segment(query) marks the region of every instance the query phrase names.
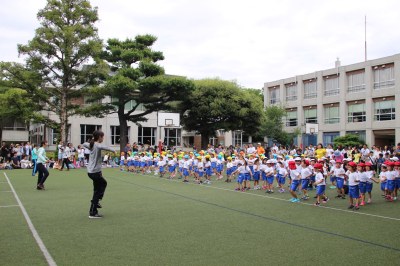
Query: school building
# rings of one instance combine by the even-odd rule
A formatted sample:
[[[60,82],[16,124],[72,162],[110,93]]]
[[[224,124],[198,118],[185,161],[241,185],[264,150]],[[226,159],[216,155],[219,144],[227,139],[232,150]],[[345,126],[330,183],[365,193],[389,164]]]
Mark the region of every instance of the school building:
[[[285,128],[292,133],[297,127],[303,133],[294,140],[295,145],[305,145],[321,143],[325,145],[332,143],[335,137],[344,135],[349,133],[356,134],[370,146],[375,144],[379,146],[392,145],[400,142],[400,117],[396,115],[396,110],[400,110],[400,53],[390,56],[349,65],[342,67],[338,58],[333,68],[264,83],[264,105],[281,105],[286,109]]]
[[[128,121],[128,133],[129,143],[135,143],[151,146],[157,146],[160,140],[168,147],[175,146],[177,149],[190,150],[194,147],[201,148],[201,136],[191,132],[185,131],[180,123],[180,118],[178,113],[154,112],[146,115],[147,121],[143,122],[138,125]],[[120,131],[118,114],[110,114],[103,118],[89,117],[73,116],[69,118],[68,137],[68,141],[76,145],[86,142],[95,130],[102,130],[105,134],[104,144],[113,147],[118,151],[120,147]],[[57,131],[42,124],[31,124],[28,130],[25,129],[23,138],[8,138],[4,141],[13,142],[23,142],[28,140],[32,143],[40,144],[41,140],[47,140],[49,145],[49,150],[55,150],[60,139],[60,135]],[[245,143],[251,142],[251,136],[247,136],[241,131],[230,131],[218,130],[215,137],[211,138],[209,142],[214,145],[222,144],[227,146],[236,144],[241,146]],[[74,100],[74,104],[86,105],[90,104],[87,98],[83,97]],[[127,111],[136,105],[133,100],[125,105]],[[145,110],[143,106],[139,105],[134,114],[142,113]],[[53,120],[58,121],[58,117],[53,113],[46,114]],[[17,137],[14,130],[6,135]],[[111,99],[106,97],[103,102],[111,101]]]

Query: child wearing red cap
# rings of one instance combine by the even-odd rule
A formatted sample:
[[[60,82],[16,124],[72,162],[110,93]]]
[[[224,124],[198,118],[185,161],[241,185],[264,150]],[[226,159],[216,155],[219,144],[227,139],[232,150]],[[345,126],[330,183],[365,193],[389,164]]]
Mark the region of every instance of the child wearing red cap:
[[[315,204],[315,206],[319,206],[320,204],[321,199],[323,199],[323,203],[326,203],[329,199],[325,196],[325,192],[326,184],[325,179],[322,173],[323,171],[323,165],[319,163],[317,163],[314,165],[314,169],[316,173],[315,178],[316,192],[317,196],[317,200]]]
[[[349,162],[348,165],[348,169],[350,173],[347,175],[349,186],[349,201],[350,205],[349,205],[348,209],[352,209],[357,210],[359,209],[359,185],[358,187],[359,179],[359,175],[356,171],[357,165],[353,162]]]
[[[297,197],[296,191],[298,186],[300,182],[300,176],[301,176],[297,169],[297,167],[295,161],[289,161],[288,164],[290,170],[289,174],[292,181],[290,187],[290,192],[292,196],[291,202],[300,202],[300,201]]]
[[[338,196],[337,194],[336,198],[340,198],[345,199],[344,182],[345,175],[345,171],[341,164],[341,161],[337,161],[336,160],[335,165],[330,172],[331,179],[332,181],[332,175],[336,181],[336,185]]]
[[[371,203],[372,201],[372,196],[373,182],[378,183],[379,183],[379,179],[378,181],[374,176],[375,176],[375,172],[376,171],[372,170],[372,163],[368,162],[366,162],[365,165],[365,170],[364,174],[366,175],[367,179],[366,189],[368,194],[368,199],[367,203]]]
[[[400,187],[400,161],[396,161],[394,164],[395,183],[394,198],[394,200],[397,200],[398,191]]]
[[[312,173],[309,167],[309,161],[304,159],[303,159],[301,163],[302,168],[301,171],[301,188],[303,192],[303,197],[300,199],[307,200],[309,199],[308,192],[308,187],[310,179],[312,175]]]
[[[395,187],[395,173],[393,170],[394,162],[390,162],[390,161],[384,164],[388,165],[387,166],[386,178],[387,182],[386,187],[386,195],[385,199],[388,201],[392,202],[393,200],[393,194]]]
[[[359,175],[359,188],[361,196],[361,201],[360,206],[364,206],[365,204],[365,194],[367,191],[367,179],[368,179],[364,171],[365,164],[361,162],[357,164],[357,171]]]

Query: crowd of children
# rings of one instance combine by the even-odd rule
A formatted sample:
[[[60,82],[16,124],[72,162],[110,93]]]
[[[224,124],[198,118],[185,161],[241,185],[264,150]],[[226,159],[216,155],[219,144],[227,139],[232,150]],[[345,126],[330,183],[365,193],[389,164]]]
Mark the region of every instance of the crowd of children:
[[[213,175],[217,181],[226,176],[225,182],[231,182],[236,178],[235,191],[248,191],[252,186],[254,190],[264,190],[269,194],[274,193],[274,188],[278,188],[279,193],[286,193],[285,187],[289,186],[289,191],[292,197],[289,201],[294,202],[306,201],[310,198],[309,191],[315,189],[316,207],[329,200],[325,193],[328,179],[331,184],[330,189],[337,189],[337,199],[345,199],[347,193],[349,201],[349,209],[357,210],[361,207],[372,202],[372,191],[373,183],[381,183],[381,190],[386,200],[391,202],[397,200],[397,193],[400,186],[400,163],[395,155],[380,165],[381,170],[379,174],[375,172],[371,163],[360,160],[357,164],[350,159],[318,158],[301,155],[289,156],[277,156],[273,159],[268,159],[262,154],[253,153],[247,154],[243,151],[227,157],[222,153],[218,153],[204,151],[172,153],[165,151],[161,153],[136,152],[126,155],[122,152],[120,159],[120,170],[146,174],[152,174],[171,179],[177,178],[187,182],[192,181],[199,184],[211,184]]]

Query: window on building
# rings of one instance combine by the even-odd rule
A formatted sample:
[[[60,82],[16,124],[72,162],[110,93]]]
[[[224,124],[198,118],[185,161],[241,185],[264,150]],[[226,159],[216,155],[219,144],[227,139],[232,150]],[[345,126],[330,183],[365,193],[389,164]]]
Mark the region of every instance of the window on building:
[[[295,83],[285,84],[286,92],[286,101],[296,101],[297,99],[297,84]]]
[[[269,88],[269,94],[270,104],[273,104],[280,103],[280,91],[279,87],[271,87],[273,88]]]
[[[112,126],[110,127],[111,133],[111,145],[115,145],[120,144],[120,126]],[[128,127],[127,130],[126,134],[127,138],[127,142],[129,142],[129,135],[130,127]]]
[[[335,75],[331,76],[328,76],[324,77],[324,94],[325,96],[329,96],[338,95],[339,93],[339,76]]]
[[[209,140],[209,144],[213,145],[214,147],[218,145],[218,138],[216,137],[211,137]]]
[[[60,131],[59,129],[49,129],[48,134],[49,134],[49,138],[48,143],[50,145],[54,145],[58,144],[61,140],[61,136]],[[67,139],[69,143],[71,140],[71,125],[68,125],[68,134]],[[85,142],[80,142],[83,143]]]
[[[235,130],[237,131],[232,131],[232,140],[233,144],[236,148],[236,146],[242,147],[242,142],[243,144],[242,138],[243,132],[241,131]]]
[[[334,144],[334,140],[335,138],[340,136],[340,132],[324,132],[323,135],[323,145],[326,146],[330,144],[332,145]]]
[[[152,146],[156,145],[156,134],[157,128],[155,127],[138,127],[138,142],[142,144],[146,144]],[[176,144],[175,144],[171,146],[176,146]]]
[[[164,141],[165,145],[170,146],[181,146],[181,129],[177,128],[166,128],[164,129],[165,133],[165,136]]]
[[[125,108],[124,109],[128,111],[133,109],[136,105],[136,101],[134,100],[132,100],[130,101],[125,104]],[[139,104],[135,110],[136,111],[144,111],[146,110],[143,104]],[[111,103],[115,105],[118,100],[115,98],[111,98]]]
[[[346,131],[346,134],[358,135],[359,139],[363,142],[365,143],[366,141],[366,131]]]
[[[314,107],[310,108],[306,108],[304,109],[304,113],[305,123],[309,123],[316,124],[318,123],[317,114],[317,109]]]
[[[340,122],[339,107],[339,105],[337,104],[334,104],[330,105],[324,106],[324,123],[327,124],[335,124]]]
[[[89,106],[94,103],[101,103],[101,102],[100,98],[99,100],[92,100],[92,97],[88,96],[84,96],[84,105],[85,107]]]
[[[290,110],[286,112],[286,127],[292,127],[297,126],[298,122],[297,114],[297,110],[294,110],[290,111]]]
[[[380,89],[393,88],[395,84],[394,71],[394,67],[395,66],[392,64],[387,65],[376,66],[373,68],[374,76],[374,89]]]
[[[366,108],[365,103],[356,103],[352,104],[349,104],[348,107],[348,121],[349,123],[358,122],[365,122],[366,120]]]
[[[55,145],[59,143],[61,135],[60,136],[60,131],[57,129],[50,129],[50,135],[48,143],[50,145]]]
[[[92,136],[93,132],[97,130],[101,130],[101,125],[90,125],[82,124],[80,125],[81,133],[81,143],[83,143],[89,140]]]
[[[311,79],[313,80],[304,81],[304,99],[310,99],[317,98],[317,80],[315,79]]]
[[[359,71],[355,71],[347,73],[347,79],[348,89],[347,89],[349,93],[351,93],[365,91],[366,86],[365,85],[365,70],[361,70]]]
[[[374,120],[379,121],[395,120],[395,100],[393,99],[388,99],[382,98],[380,99],[376,99],[374,102]]]

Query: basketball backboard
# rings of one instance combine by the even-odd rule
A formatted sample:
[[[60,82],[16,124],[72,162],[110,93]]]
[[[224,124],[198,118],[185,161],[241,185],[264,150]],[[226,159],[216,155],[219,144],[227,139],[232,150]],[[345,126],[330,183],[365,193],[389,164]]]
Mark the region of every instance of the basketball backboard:
[[[306,123],[306,134],[310,134],[312,135],[314,134],[318,134],[318,124],[308,123]]]

